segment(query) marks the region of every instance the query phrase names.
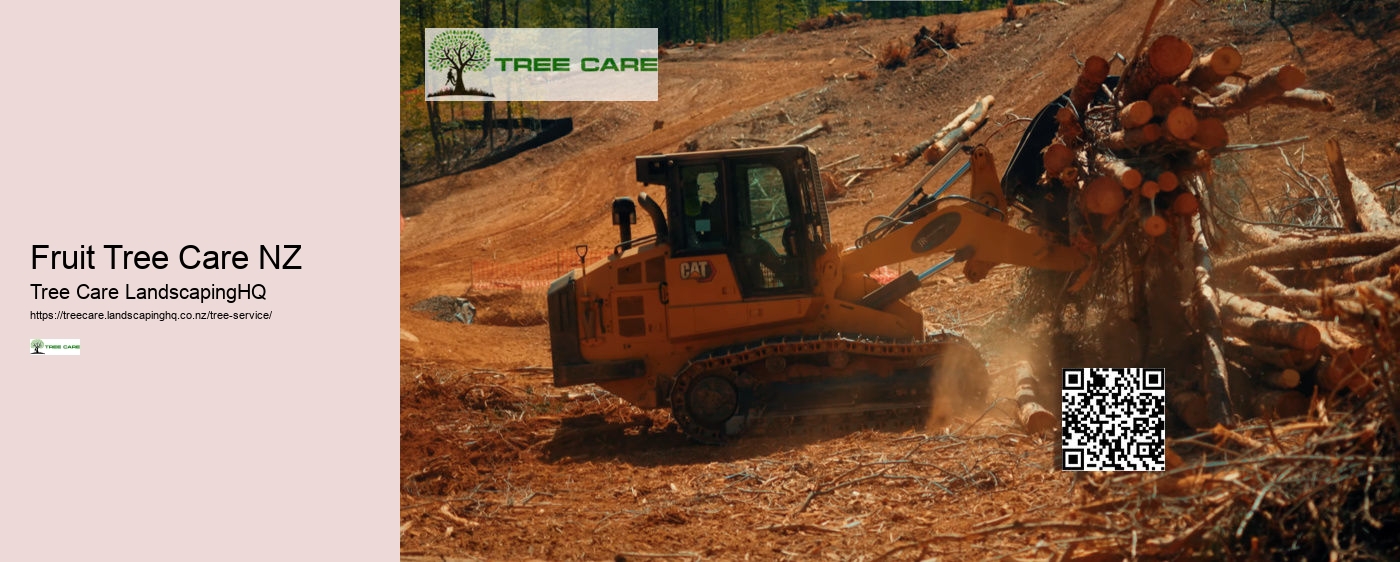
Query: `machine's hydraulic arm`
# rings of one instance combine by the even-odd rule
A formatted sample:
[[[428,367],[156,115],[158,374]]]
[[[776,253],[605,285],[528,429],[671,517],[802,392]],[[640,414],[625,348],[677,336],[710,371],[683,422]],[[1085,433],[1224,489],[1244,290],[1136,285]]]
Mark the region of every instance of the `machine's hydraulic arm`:
[[[880,309],[918,288],[923,279],[936,270],[958,261],[968,261],[967,274],[972,281],[979,281],[993,265],[1004,263],[1042,269],[1071,272],[1084,268],[1088,259],[1079,251],[1012,227],[1006,221],[1006,203],[990,152],[980,145],[973,151],[971,160],[972,182],[971,197],[945,197],[923,202],[897,218],[898,225],[860,247],[847,251],[840,259],[846,275],[867,273],[879,267],[941,252],[954,252],[953,257],[922,274],[909,273],[861,299],[861,304]]]

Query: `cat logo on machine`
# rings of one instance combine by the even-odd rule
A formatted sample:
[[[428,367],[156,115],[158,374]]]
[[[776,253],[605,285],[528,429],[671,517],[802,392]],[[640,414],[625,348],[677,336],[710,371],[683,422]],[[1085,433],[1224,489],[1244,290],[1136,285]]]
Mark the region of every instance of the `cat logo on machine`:
[[[710,281],[714,275],[714,269],[710,261],[705,260],[699,261],[685,261],[680,263],[680,273],[681,279],[693,279],[702,282]]]

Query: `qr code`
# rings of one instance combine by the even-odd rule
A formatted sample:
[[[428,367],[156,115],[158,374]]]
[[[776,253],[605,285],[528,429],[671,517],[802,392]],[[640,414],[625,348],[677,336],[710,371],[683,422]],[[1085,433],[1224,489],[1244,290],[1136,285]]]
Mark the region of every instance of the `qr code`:
[[[1123,369],[1099,368],[1063,369],[1062,378],[1062,421],[1061,460],[1063,470],[1085,471],[1165,471],[1165,402],[1164,369],[1129,368]]]

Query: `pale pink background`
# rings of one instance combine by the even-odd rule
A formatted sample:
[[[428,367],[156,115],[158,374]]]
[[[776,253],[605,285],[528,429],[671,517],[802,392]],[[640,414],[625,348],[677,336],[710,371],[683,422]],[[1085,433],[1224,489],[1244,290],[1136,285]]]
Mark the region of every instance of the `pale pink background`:
[[[0,89],[0,183],[5,193],[0,250],[0,381],[0,560],[389,560],[397,557],[397,289],[397,4],[249,2],[6,2],[0,10],[4,87]],[[54,271],[29,269],[32,243],[72,250],[83,244],[114,244],[175,254],[184,245],[246,251],[255,265],[258,244],[302,244],[299,271],[182,269],[109,271]],[[76,288],[77,284],[202,286],[207,284],[264,283],[270,300],[202,305],[181,301],[34,301],[29,282]],[[97,321],[56,323],[28,320],[29,310],[273,310],[272,321],[175,322]],[[30,358],[25,347],[31,337],[81,338],[80,357]]]

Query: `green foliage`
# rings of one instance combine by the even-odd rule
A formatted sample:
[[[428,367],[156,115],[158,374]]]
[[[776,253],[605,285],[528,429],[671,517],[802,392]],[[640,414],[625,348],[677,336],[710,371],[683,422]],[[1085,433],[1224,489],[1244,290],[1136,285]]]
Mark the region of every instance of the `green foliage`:
[[[401,0],[400,39],[400,91],[423,85],[424,69],[424,28],[465,28],[478,27],[478,22],[473,16],[473,3],[469,0]]]
[[[435,35],[428,49],[428,64],[433,70],[440,71],[455,69],[474,71],[485,70],[490,60],[490,46],[478,32],[468,29],[450,29]]]

